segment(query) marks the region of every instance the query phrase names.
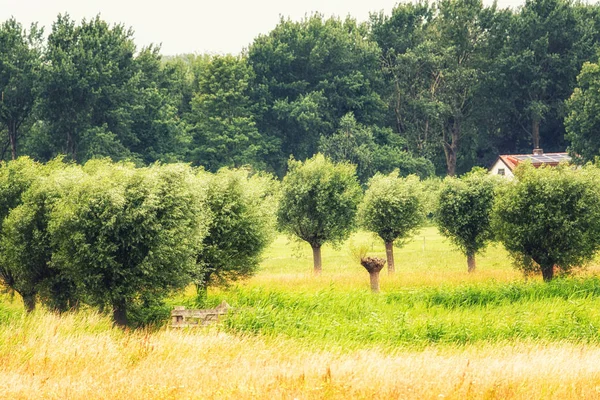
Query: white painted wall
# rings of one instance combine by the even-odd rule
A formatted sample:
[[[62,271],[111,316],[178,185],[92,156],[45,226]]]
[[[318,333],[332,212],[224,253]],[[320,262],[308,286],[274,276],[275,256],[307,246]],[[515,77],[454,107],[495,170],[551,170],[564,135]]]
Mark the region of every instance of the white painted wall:
[[[504,177],[509,178],[509,179],[514,177],[514,175],[512,172],[504,162],[503,160],[499,158],[490,170],[490,174],[495,175],[500,175],[500,170],[504,169]]]

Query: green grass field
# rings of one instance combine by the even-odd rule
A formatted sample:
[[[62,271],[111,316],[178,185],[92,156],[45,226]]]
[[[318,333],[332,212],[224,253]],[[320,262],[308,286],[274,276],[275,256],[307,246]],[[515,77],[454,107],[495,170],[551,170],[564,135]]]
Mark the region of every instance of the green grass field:
[[[600,280],[593,275],[594,268],[590,268],[582,277],[558,279],[547,285],[539,279],[526,279],[512,267],[505,251],[494,245],[478,258],[478,271],[474,274],[467,274],[465,257],[456,251],[432,228],[426,228],[404,246],[395,250],[397,274],[390,277],[382,270],[382,294],[374,295],[369,292],[368,273],[351,258],[349,248],[352,243],[369,243],[372,255],[385,256],[383,244],[368,234],[358,233],[338,249],[327,248],[323,250],[323,276],[313,277],[310,248],[280,237],[266,255],[262,269],[253,280],[224,291],[212,291],[210,298],[213,304],[225,299],[238,310],[224,322],[224,329],[229,332],[299,339],[307,346],[353,350],[364,348],[381,347],[388,351],[409,347],[423,348],[432,344],[463,345],[473,343],[491,343],[521,340],[565,341],[595,343],[600,340]]]
[[[108,317],[87,309],[59,316],[43,310],[25,316],[19,299],[5,295],[0,303],[0,398],[140,398],[250,398],[344,399],[351,398],[480,398],[491,399],[518,398],[599,398],[600,394],[600,282],[595,264],[573,277],[560,278],[547,285],[538,278],[526,279],[512,267],[509,257],[500,246],[492,246],[478,258],[478,271],[468,275],[465,257],[453,249],[434,229],[428,226],[403,247],[395,248],[396,274],[390,277],[382,270],[380,295],[370,293],[368,273],[350,257],[350,245],[368,244],[371,255],[385,256],[383,244],[367,233],[359,233],[338,248],[323,248],[323,274],[315,278],[312,273],[312,254],[309,246],[280,236],[268,250],[257,276],[226,289],[209,289],[207,302],[210,307],[225,300],[236,309],[218,325],[207,328],[122,330],[113,328]],[[194,288],[168,299],[169,305],[194,304]]]

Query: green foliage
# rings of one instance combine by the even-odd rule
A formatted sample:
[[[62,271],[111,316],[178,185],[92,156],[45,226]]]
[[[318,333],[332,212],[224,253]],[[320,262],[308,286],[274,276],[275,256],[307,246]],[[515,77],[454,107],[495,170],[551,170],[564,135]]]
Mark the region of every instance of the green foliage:
[[[25,157],[22,157],[16,160],[0,165],[0,222],[3,226],[11,212],[23,203],[24,195],[42,173],[42,166]],[[19,262],[13,263],[7,260],[8,253],[12,250],[5,242],[0,252],[0,278],[3,284],[13,290],[21,294],[24,298],[28,296],[31,301],[29,307],[31,308],[35,303],[34,297],[37,291],[33,284],[28,283],[26,275],[29,274],[24,267]],[[4,226],[0,239],[3,243],[5,241]],[[20,224],[20,220],[16,218],[15,222]]]
[[[362,193],[356,177],[354,166],[344,163],[335,164],[322,155],[318,154],[304,162],[290,160],[287,175],[283,178],[281,199],[277,215],[279,227],[282,231],[295,236],[309,243],[314,247],[319,247],[326,242],[339,242],[347,239],[355,224],[354,219]]]
[[[368,32],[366,24],[359,24],[350,17],[344,20],[333,18],[325,19],[321,14],[314,14],[298,22],[282,19],[272,31],[257,38],[248,50],[248,62],[256,74],[257,86],[252,97],[258,106],[257,124],[259,131],[281,141],[280,161],[292,155],[300,161],[311,156],[317,151],[318,141],[321,135],[328,136],[337,130],[339,119],[349,112],[353,112],[358,122],[367,125],[378,125],[385,106],[378,92],[384,86],[379,67],[379,50],[376,44],[367,39]],[[285,165],[276,165],[275,169],[282,172]]]
[[[516,120],[515,129],[520,125],[531,137],[524,146],[551,148],[564,147],[564,101],[571,95],[576,83],[576,78],[584,61],[589,60],[594,56],[597,45],[597,29],[590,26],[589,21],[596,18],[580,14],[586,7],[574,4],[567,0],[531,0],[526,2],[519,12],[512,18],[502,56],[499,59],[498,79],[505,82],[504,87],[509,89],[504,96],[508,104],[508,110]]]
[[[378,130],[379,138],[384,144],[379,144],[373,129],[357,123],[353,114],[349,113],[340,119],[340,129],[331,136],[322,136],[319,143],[320,151],[334,162],[342,162],[347,161],[357,166],[357,176],[364,185],[376,172],[389,173],[397,168],[404,177],[410,174],[417,174],[423,178],[434,174],[434,166],[429,160],[419,157],[414,157],[409,153],[403,150],[394,143],[390,143],[390,137],[395,135],[389,130]]]
[[[529,165],[524,165],[516,169],[515,174],[517,179],[504,187],[499,196],[494,207],[494,231],[514,258],[516,266],[528,273],[541,272],[545,280],[552,280],[555,266],[566,272],[575,267],[583,266],[587,262],[591,260],[600,245],[600,200],[597,188],[599,173],[593,166],[580,171],[565,167],[536,169]]]
[[[36,87],[39,81],[41,66],[41,52],[43,31],[33,24],[28,32],[12,17],[0,25],[0,127],[4,126],[8,135],[7,141],[10,145],[13,161],[17,156],[17,143],[22,133],[21,128],[31,117],[36,98]]]
[[[23,195],[21,204],[11,210],[2,225],[0,261],[6,274],[11,277],[11,287],[21,295],[29,308],[35,306],[36,296],[40,297],[45,304],[51,308],[64,311],[75,306],[79,300],[76,293],[75,283],[71,277],[65,274],[56,266],[51,264],[54,244],[48,229],[53,207],[58,200],[80,182],[84,175],[80,168],[74,165],[64,166],[60,159],[45,166],[38,167],[36,179]]]
[[[423,211],[419,195],[421,188],[417,177],[400,178],[396,170],[388,176],[377,174],[370,180],[358,213],[360,224],[366,229],[376,233],[386,242],[393,242],[398,239],[404,240],[412,236],[423,221]]]
[[[181,134],[181,127],[177,120],[176,98],[167,98],[168,89],[161,87],[166,79],[162,72],[158,49],[151,47],[137,51],[133,39],[133,31],[121,25],[111,25],[97,17],[78,25],[67,15],[59,15],[49,36],[41,82],[41,95],[39,99],[39,111],[45,123],[44,132],[51,137],[52,155],[63,153],[72,159],[82,162],[92,158],[109,156],[114,160],[132,159],[147,162],[174,158]]]
[[[571,143],[569,149],[571,155],[577,158],[581,161],[593,161],[596,156],[600,153],[600,142],[598,139],[597,133],[600,128],[600,119],[598,110],[600,110],[600,68],[598,63],[585,63],[582,68],[580,73],[577,78],[577,86],[566,104],[568,114],[565,120],[565,125],[567,134],[566,137]]]
[[[459,179],[451,177],[446,178],[439,193],[438,206],[435,217],[440,233],[449,238],[466,256],[472,256],[485,248],[487,244],[493,237],[493,233],[490,227],[491,214],[494,201],[495,181],[483,170],[475,170]]]
[[[215,56],[204,66],[198,77],[198,91],[191,101],[191,112],[187,115],[193,134],[191,157],[192,161],[214,172],[223,167],[238,167],[246,165],[264,169],[266,157],[272,150],[273,143],[268,141],[257,129],[252,104],[249,97],[249,89],[254,83],[254,72],[249,66],[245,58],[230,56]]]
[[[127,324],[127,309],[142,296],[160,299],[171,290],[183,287],[191,282],[195,269],[195,259],[206,231],[208,217],[202,207],[201,189],[190,167],[177,164],[136,169],[127,164],[111,164],[105,161],[87,162],[84,169],[88,176],[58,201],[52,211],[49,232],[56,244],[56,250],[52,256],[52,262],[71,276],[92,304],[102,307],[112,306],[116,323]]]
[[[430,177],[421,181],[421,201],[423,205],[424,212],[428,220],[433,219],[438,206],[439,193],[441,189],[443,184],[443,180],[438,177]]]
[[[205,207],[210,215],[210,221],[207,234],[202,241],[202,247],[197,257],[198,271],[197,285],[202,288],[212,285],[224,285],[240,279],[249,277],[257,271],[263,250],[270,244],[274,236],[275,226],[276,195],[278,182],[269,176],[256,175],[250,176],[248,170],[236,170],[222,169],[216,174],[201,173],[201,178],[204,182],[206,193]]]

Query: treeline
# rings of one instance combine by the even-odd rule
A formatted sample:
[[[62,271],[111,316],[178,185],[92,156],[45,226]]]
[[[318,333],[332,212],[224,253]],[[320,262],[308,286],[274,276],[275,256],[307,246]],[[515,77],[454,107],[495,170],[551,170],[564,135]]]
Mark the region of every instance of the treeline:
[[[355,163],[362,184],[377,172],[388,173],[397,168],[404,175],[460,174],[476,165],[488,166],[498,154],[528,152],[535,146],[550,151],[564,151],[570,141],[572,152],[591,160],[600,150],[594,135],[599,124],[594,88],[600,85],[596,54],[600,40],[600,6],[561,0],[530,0],[516,10],[487,7],[477,0],[443,0],[398,5],[389,13],[374,13],[367,22],[312,15],[298,22],[283,18],[271,32],[257,37],[241,55],[162,57],[157,47],[136,48],[132,30],[122,25],[110,25],[98,17],[76,23],[67,15],[60,15],[46,34],[35,24],[26,29],[13,18],[0,25],[0,131],[4,139],[0,150],[3,160],[26,155],[43,162],[61,154],[80,163],[99,156],[146,165],[155,162],[186,161],[214,172],[223,166],[236,167],[247,165],[284,176],[290,155],[301,161],[320,151],[335,160]],[[579,84],[576,79],[586,61]]]

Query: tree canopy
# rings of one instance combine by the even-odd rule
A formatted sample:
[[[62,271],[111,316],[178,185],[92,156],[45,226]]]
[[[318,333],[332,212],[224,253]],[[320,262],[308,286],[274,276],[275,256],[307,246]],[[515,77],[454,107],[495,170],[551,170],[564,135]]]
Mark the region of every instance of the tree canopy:
[[[399,240],[404,240],[410,237],[421,224],[424,218],[423,208],[420,196],[421,187],[417,177],[400,178],[397,170],[388,175],[377,174],[370,180],[358,213],[358,219],[362,227],[377,234],[385,243],[387,256],[388,270],[391,274],[395,271],[393,253],[394,241],[397,245]]]
[[[334,163],[322,155],[318,154],[312,158],[303,162],[290,159],[288,167],[288,172],[282,181],[281,194],[277,216],[278,224],[281,230],[309,243],[313,249],[315,274],[319,274],[321,270],[321,246],[327,242],[338,243],[343,240],[347,239],[355,226],[355,217],[362,192],[355,173],[355,166],[345,163]]]
[[[545,281],[553,280],[555,269],[566,272],[591,260],[600,246],[600,199],[598,195],[598,170],[594,167],[588,167],[584,172],[566,167],[534,169],[531,165],[524,164],[516,169],[516,179],[503,187],[494,206],[493,228],[497,236],[514,258],[516,266],[526,273],[541,273]]]
[[[447,237],[467,256],[469,272],[473,272],[476,268],[474,255],[484,249],[488,243],[494,236],[490,225],[492,208],[494,203],[494,197],[495,181],[483,170],[476,170],[460,178],[447,177],[444,181],[439,193],[438,202],[435,218],[441,234]]]

